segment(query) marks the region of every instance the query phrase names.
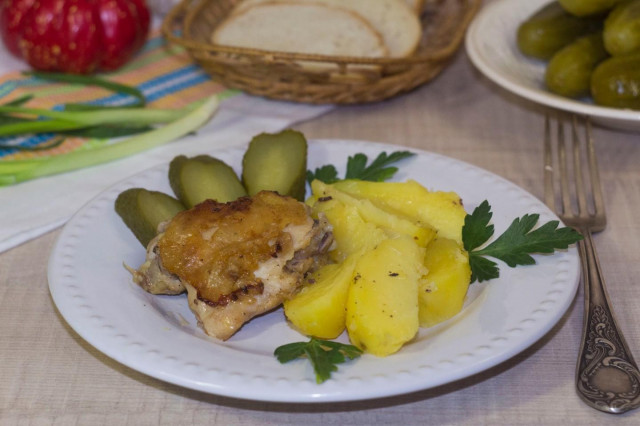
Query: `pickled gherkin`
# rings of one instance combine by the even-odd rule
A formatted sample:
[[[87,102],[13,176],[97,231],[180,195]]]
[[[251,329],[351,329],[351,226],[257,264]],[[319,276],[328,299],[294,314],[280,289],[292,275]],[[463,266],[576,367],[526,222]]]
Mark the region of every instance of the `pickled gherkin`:
[[[574,15],[583,17],[591,15],[600,14],[608,11],[617,5],[627,0],[559,0],[559,2],[565,10]]]
[[[207,199],[213,199],[221,203],[232,201],[248,194],[233,169],[222,161],[207,155],[201,155],[189,158],[182,155],[176,157],[171,161],[169,171],[169,183],[175,194],[186,207],[190,208]]]
[[[640,110],[640,52],[629,55],[619,56],[614,56],[604,61],[594,70],[591,80],[591,93],[594,100],[599,105],[618,108],[627,108],[636,110]]]
[[[565,97],[575,98],[590,95],[591,76],[595,67],[609,56],[605,49],[601,33],[598,32],[578,39],[555,54],[549,63],[545,75],[545,82],[550,91]]]
[[[567,13],[557,2],[553,2],[540,9],[519,26],[517,33],[517,45],[521,52],[525,55],[544,60],[550,59],[556,52],[580,37],[599,30],[602,26],[602,18],[580,18]]]
[[[640,50],[640,0],[635,0],[618,5],[609,15],[605,21],[604,32],[604,40],[605,46],[609,53],[614,56],[629,54]]]
[[[264,190],[276,191],[282,195],[287,195],[302,201],[305,195],[306,187],[307,153],[307,141],[302,133],[289,129],[275,134],[263,133],[258,135],[253,138],[243,158],[243,165],[242,180],[250,196]]]
[[[115,209],[118,214],[126,225],[133,233],[143,246],[147,247],[148,243],[157,235],[158,224],[171,219],[179,212],[184,210],[184,206],[176,199],[164,193],[156,191],[152,191],[141,188],[131,188],[119,194],[115,202]]]

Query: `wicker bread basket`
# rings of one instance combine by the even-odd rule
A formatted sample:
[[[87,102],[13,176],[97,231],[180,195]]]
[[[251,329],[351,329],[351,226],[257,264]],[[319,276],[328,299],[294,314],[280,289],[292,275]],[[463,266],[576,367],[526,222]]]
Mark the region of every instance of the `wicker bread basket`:
[[[270,51],[215,45],[210,42],[211,33],[224,19],[239,0],[182,0],[165,18],[162,29],[165,37],[170,41],[186,48],[190,54],[213,78],[226,86],[268,98],[317,104],[349,104],[379,101],[410,90],[431,80],[444,68],[461,43],[467,26],[482,0],[437,0],[429,2],[422,18],[423,33],[419,47],[412,56],[401,58],[365,58],[313,55]]]

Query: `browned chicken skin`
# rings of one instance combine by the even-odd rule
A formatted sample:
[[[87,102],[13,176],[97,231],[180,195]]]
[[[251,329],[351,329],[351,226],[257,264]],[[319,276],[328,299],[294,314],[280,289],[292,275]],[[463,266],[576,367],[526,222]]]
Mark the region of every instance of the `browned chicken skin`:
[[[300,287],[304,274],[323,262],[332,240],[330,226],[326,219],[314,220],[305,205],[289,197],[285,197],[269,191],[263,191],[252,197],[244,197],[229,203],[219,203],[210,199],[191,209],[180,213],[164,227],[164,232],[150,243],[147,260],[139,270],[134,272],[134,280],[151,293],[175,294],[186,287],[189,305],[207,334],[225,340],[235,333],[247,320],[278,306]]]

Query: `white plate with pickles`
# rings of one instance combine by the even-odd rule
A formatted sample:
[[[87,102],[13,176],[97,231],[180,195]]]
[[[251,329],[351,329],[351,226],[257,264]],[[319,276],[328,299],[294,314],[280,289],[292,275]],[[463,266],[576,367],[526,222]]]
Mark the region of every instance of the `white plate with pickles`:
[[[610,108],[596,105],[588,98],[575,100],[563,97],[550,92],[545,86],[544,76],[547,63],[541,60],[533,59],[522,54],[518,48],[516,38],[518,26],[550,1],[548,0],[532,0],[528,1],[508,0],[496,0],[486,5],[477,15],[467,31],[465,44],[470,60],[488,78],[505,89],[529,100],[553,108],[590,117],[596,123],[612,128],[633,131],[640,131],[640,110]]]
[[[79,211],[64,228],[52,252],[49,263],[49,284],[53,299],[63,317],[78,334],[103,353],[126,366],[160,380],[202,392],[237,398],[266,401],[315,403],[379,398],[432,388],[481,372],[506,360],[527,348],[548,332],[563,316],[575,295],[579,279],[579,259],[574,245],[550,255],[534,255],[535,264],[511,268],[499,262],[500,277],[471,285],[462,311],[451,319],[431,328],[424,328],[397,353],[384,357],[366,354],[338,365],[329,379],[318,385],[312,365],[305,358],[281,364],[273,354],[280,345],[308,340],[290,326],[280,308],[252,320],[227,341],[222,342],[209,337],[200,329],[183,296],[158,296],[147,293],[135,284],[123,263],[137,268],[145,259],[145,251],[114,210],[114,200],[124,189],[139,187],[170,193],[166,165],[142,172],[104,191]],[[538,199],[516,185],[477,167],[447,157],[412,149],[416,155],[401,161],[393,181],[416,180],[429,189],[458,192],[468,213],[487,199],[493,212],[492,223],[498,236],[518,217],[533,213],[540,214],[539,224],[558,219]],[[347,156],[362,153],[373,159],[383,151],[392,152],[402,147],[362,141],[342,140],[316,140],[309,143],[309,170],[328,164],[335,164],[340,176],[344,176]],[[238,148],[210,153],[238,170],[245,150]],[[348,344],[348,337],[344,334],[336,340]]]

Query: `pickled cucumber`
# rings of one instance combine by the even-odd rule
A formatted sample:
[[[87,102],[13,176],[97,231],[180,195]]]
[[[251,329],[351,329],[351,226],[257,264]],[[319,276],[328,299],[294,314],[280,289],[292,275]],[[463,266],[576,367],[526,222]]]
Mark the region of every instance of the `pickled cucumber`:
[[[605,21],[604,30],[604,40],[605,46],[609,53],[614,56],[629,54],[640,50],[640,0],[635,0],[621,4],[612,10]]]
[[[190,208],[207,199],[213,199],[222,203],[234,200],[248,194],[233,169],[221,160],[205,155],[201,155],[191,158],[181,155],[171,160],[169,171],[169,183],[175,194],[185,207]]]
[[[287,195],[302,201],[305,195],[305,191],[307,163],[307,141],[302,133],[292,130],[285,130],[276,134],[261,133],[253,138],[243,158],[243,168],[242,179],[249,195],[253,195],[262,190],[271,190],[276,191],[282,195]]]
[[[594,70],[591,80],[591,93],[595,102],[600,105],[619,108],[626,108],[640,110],[640,52],[631,55],[619,56],[614,56],[604,61]]]
[[[574,98],[590,95],[591,76],[595,67],[609,56],[604,46],[602,34],[598,33],[582,37],[562,49],[554,55],[549,63],[545,73],[545,82],[549,90],[562,96]]]
[[[566,11],[576,16],[587,16],[607,12],[618,4],[627,0],[559,0],[559,2]]]
[[[550,59],[556,52],[580,37],[599,30],[602,26],[602,18],[580,18],[567,13],[557,2],[553,2],[540,9],[527,20],[519,26],[517,33],[517,45],[521,52],[525,55],[544,60]]]
[[[146,247],[151,239],[155,237],[157,233],[157,229],[159,224],[174,217],[180,211],[184,210],[184,206],[176,199],[166,194],[156,191],[151,191],[141,188],[131,188],[119,194],[115,202],[115,209],[126,225],[133,233],[140,242]]]

